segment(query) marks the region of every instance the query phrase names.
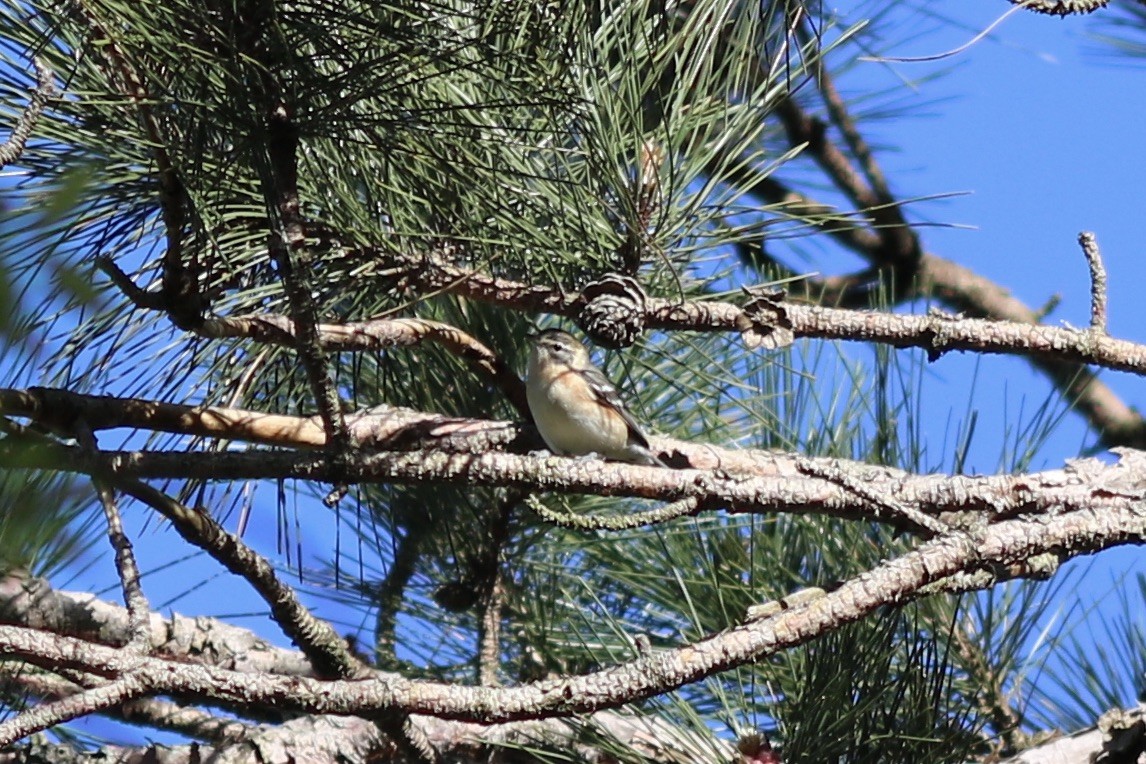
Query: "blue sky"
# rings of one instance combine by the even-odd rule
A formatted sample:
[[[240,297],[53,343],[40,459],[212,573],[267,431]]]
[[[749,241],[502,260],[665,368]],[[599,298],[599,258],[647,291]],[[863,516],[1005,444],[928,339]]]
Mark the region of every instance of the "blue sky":
[[[1143,172],[1146,167],[1146,141],[1140,140],[1146,120],[1146,70],[1136,61],[1101,59],[1086,32],[1097,29],[1093,19],[1055,19],[1020,11],[1008,17],[990,36],[951,58],[929,63],[869,62],[857,66],[838,83],[845,92],[897,86],[896,101],[908,113],[895,119],[868,123],[863,128],[899,198],[956,195],[911,206],[911,218],[948,225],[928,227],[922,234],[927,250],[969,267],[1007,287],[1030,306],[1039,306],[1058,293],[1063,301],[1049,321],[1082,326],[1089,320],[1089,285],[1086,265],[1075,239],[1082,229],[1096,232],[1109,276],[1109,330],[1115,336],[1146,343],[1146,304],[1138,294],[1146,280],[1146,265],[1138,228],[1146,207]],[[229,616],[263,612],[266,608],[244,583],[222,571],[193,592],[184,592],[185,582],[201,575],[195,561],[178,561],[190,550],[173,534],[136,506],[126,519],[143,570],[154,571],[145,583],[154,606],[182,593],[170,608],[184,613]],[[971,404],[980,411],[980,430],[971,467],[980,473],[998,469],[999,443],[1021,407],[1036,405],[1048,392],[1048,384],[1021,359],[994,357],[980,360]],[[964,0],[941,5],[954,24],[921,21],[904,8],[890,18],[888,55],[927,56],[962,45],[1011,8],[1001,0]],[[1138,548],[1123,548],[1068,566],[1087,569],[1081,585],[1061,600],[1063,614],[1077,604],[1094,619],[1110,614],[1109,588],[1122,575],[1146,572],[1146,557]],[[925,391],[938,428],[953,405],[961,409],[971,394],[975,358],[950,354],[929,367]],[[285,559],[278,546],[273,486],[260,486],[261,499],[245,540],[274,560]],[[1069,416],[1033,467],[1057,467],[1089,443],[1081,420]],[[53,582],[58,586],[92,590],[93,577],[107,587],[105,597],[119,599],[105,543],[97,547],[101,560],[69,583],[63,575]],[[335,547],[336,525],[311,522],[304,539],[303,554],[308,563]],[[342,633],[362,626],[351,611],[327,600],[312,600],[317,614],[336,620]],[[1142,379],[1110,372],[1102,376],[1131,405],[1143,399]],[[872,3],[842,4],[836,7],[847,17],[853,7],[872,8]],[[264,635],[287,644],[274,628],[259,628]],[[949,70],[945,77],[924,81],[940,70]],[[904,81],[916,83],[914,91],[901,88]]]

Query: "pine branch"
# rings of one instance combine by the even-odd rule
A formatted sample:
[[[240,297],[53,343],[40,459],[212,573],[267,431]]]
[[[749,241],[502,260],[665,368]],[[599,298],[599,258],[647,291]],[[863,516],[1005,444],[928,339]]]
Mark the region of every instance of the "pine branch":
[[[265,705],[306,713],[353,715],[372,718],[395,711],[493,723],[525,719],[542,719],[614,708],[677,688],[727,668],[762,659],[907,598],[921,588],[969,568],[1016,561],[1053,550],[1069,556],[1091,553],[1115,544],[1146,542],[1146,516],[1136,507],[1087,509],[1065,512],[1045,521],[1006,520],[978,531],[947,534],[848,581],[825,596],[760,621],[753,621],[683,646],[656,652],[584,675],[542,680],[511,688],[473,688],[410,680],[389,673],[354,681],[249,675],[226,669],[177,663],[158,657],[126,655],[106,646],[17,626],[0,626],[0,651],[42,667],[67,667],[111,678],[115,693],[94,694],[64,707],[53,706],[35,717],[18,718],[0,726],[0,746],[51,724],[102,706],[112,694],[117,701],[152,694],[186,694],[200,699],[247,705]]]
[[[64,445],[0,441],[0,463],[91,474],[106,470],[115,479],[191,478],[236,479],[297,478],[328,482],[334,468],[343,471],[346,480],[357,482],[441,482],[677,501],[696,499],[695,511],[724,506],[731,512],[809,512],[888,523],[906,529],[934,532],[936,528],[921,528],[910,518],[916,510],[932,515],[989,509],[988,518],[1008,517],[1020,512],[1047,512],[1063,507],[1079,508],[1133,502],[1136,493],[1111,493],[1105,486],[1136,463],[1122,451],[1123,465],[1104,467],[1095,462],[1077,462],[1062,470],[1019,476],[1004,475],[984,478],[922,476],[840,460],[813,460],[772,452],[736,451],[652,437],[653,451],[668,455],[672,464],[682,458],[692,469],[664,469],[586,459],[527,456],[489,451],[490,434],[518,439],[512,424],[452,419],[445,435],[459,451],[450,454],[439,440],[426,450],[348,454],[346,464],[333,468],[326,460],[302,453],[264,451],[171,453],[160,451],[101,452],[94,457]],[[839,483],[806,476],[809,468],[824,474],[842,472],[869,486],[862,496]],[[886,495],[902,511],[889,513],[885,504],[871,501],[873,495]],[[189,514],[191,526],[201,525],[195,513]],[[128,492],[146,490],[137,485]]]

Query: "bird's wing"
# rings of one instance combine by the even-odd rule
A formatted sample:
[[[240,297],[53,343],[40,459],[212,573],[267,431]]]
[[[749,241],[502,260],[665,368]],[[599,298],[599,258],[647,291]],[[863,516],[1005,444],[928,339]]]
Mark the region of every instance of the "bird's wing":
[[[620,414],[628,427],[630,441],[649,449],[649,443],[640,425],[628,410],[624,404],[617,389],[599,369],[593,367],[581,370],[581,372],[599,401],[617,410]]]

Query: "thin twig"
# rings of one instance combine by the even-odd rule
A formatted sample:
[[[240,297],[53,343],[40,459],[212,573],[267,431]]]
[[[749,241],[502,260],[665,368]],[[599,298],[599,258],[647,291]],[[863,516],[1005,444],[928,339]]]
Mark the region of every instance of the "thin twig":
[[[835,86],[833,77],[824,65],[822,56],[816,56],[810,63],[812,73],[832,122],[839,130],[849,150],[858,162],[862,171],[867,179],[871,191],[881,204],[894,205],[895,201],[890,189],[885,175],[876,160],[870,147],[860,132],[848,109],[846,101],[842,98]],[[804,23],[796,28],[796,32],[805,42],[814,33],[808,28],[812,21],[805,16]],[[891,206],[892,215],[899,218],[901,226],[904,222],[897,206]]]
[[[478,637],[478,652],[477,656],[478,676],[478,683],[483,686],[492,687],[500,684],[498,673],[500,665],[501,649],[500,645],[501,619],[504,591],[500,570],[495,570],[494,579],[483,598]]]
[[[274,215],[271,254],[277,265],[290,308],[296,351],[307,377],[326,431],[328,449],[336,462],[349,446],[349,439],[341,401],[333,379],[328,359],[322,348],[317,327],[317,312],[310,281],[310,261],[300,209],[297,156],[299,140],[298,129],[285,102],[279,102],[271,109],[267,123],[267,150],[270,161],[269,175],[264,178],[264,192]]]
[[[990,661],[983,647],[968,634],[961,622],[954,627],[955,646],[962,660],[962,666],[978,689],[976,700],[982,712],[992,720],[999,743],[996,747],[996,758],[1008,756],[1029,746],[1030,741],[1021,728],[1023,717],[1009,702],[1004,687],[1005,671],[997,671]]]
[[[109,67],[106,71],[108,80],[118,85],[121,92],[137,109],[153,155],[157,174],[159,197],[166,237],[166,248],[162,263],[162,307],[172,322],[181,329],[191,329],[201,321],[205,305],[199,289],[196,269],[183,263],[183,243],[187,214],[187,195],[181,179],[167,150],[167,142],[151,106],[152,98],[142,77],[110,29],[97,16],[97,8],[83,0],[72,0],[91,30],[94,38],[102,41],[98,49]]]
[[[797,458],[797,467],[802,473],[840,486],[864,500],[871,503],[876,509],[875,516],[879,517],[879,508],[883,508],[915,525],[917,529],[928,531],[928,535],[939,535],[951,529],[944,523],[896,500],[891,493],[872,490],[866,482],[848,473],[840,463],[826,463]]]
[[[1095,235],[1091,232],[1081,232],[1078,237],[1078,241],[1086,258],[1090,273],[1091,291],[1091,316],[1090,325],[1091,331],[1103,335],[1107,335],[1107,277]]]
[[[49,100],[57,94],[54,78],[54,74],[40,58],[34,58],[33,64],[37,74],[37,83],[27,106],[18,119],[7,141],[0,146],[0,169],[21,157],[34,127]]]
[[[112,282],[129,300],[136,307],[141,309],[158,310],[165,310],[164,295],[159,292],[150,292],[138,286],[111,258],[101,254],[95,258],[95,267],[106,275]]]
[[[578,531],[593,531],[598,530],[616,532],[665,523],[682,517],[695,515],[699,512],[701,505],[699,497],[690,497],[673,502],[653,510],[612,516],[584,515],[573,513],[559,512],[551,509],[534,496],[529,496],[525,501],[526,505],[542,519],[557,526]]]
[[[904,217],[899,202],[891,193],[883,173],[870,149],[855,125],[827,70],[815,62],[816,79],[830,117],[843,136],[849,150],[859,163],[858,170],[842,149],[828,137],[826,126],[810,115],[792,98],[785,99],[778,110],[792,145],[807,143],[811,155],[840,191],[847,195],[871,220],[871,227],[881,242],[874,265],[893,265],[898,271],[894,288],[905,295],[912,289],[912,273],[923,253],[919,239]]]
[[[429,523],[410,523],[398,539],[389,570],[374,594],[377,605],[377,614],[375,624],[375,661],[379,668],[393,671],[400,665],[396,650],[396,628],[406,587],[416,571],[416,565],[420,557],[421,543],[434,527]]]
[[[108,481],[99,475],[93,474],[92,481],[103,509],[108,531],[108,537],[115,554],[115,563],[129,617],[130,638],[126,649],[141,653],[148,653],[151,638],[150,627],[150,605],[142,589],[140,572],[134,556],[132,545],[124,531],[114,491]],[[94,458],[98,453],[98,444],[90,428],[80,420],[77,427],[77,439],[83,449]]]
[[[484,549],[473,565],[472,576],[481,586],[480,606],[482,610],[478,636],[478,648],[476,658],[479,685],[494,686],[499,684],[498,672],[501,662],[501,647],[500,643],[502,610],[505,597],[505,581],[502,571],[504,549],[510,538],[510,524],[515,510],[528,496],[524,491],[513,490],[508,492],[498,504],[485,531]]]

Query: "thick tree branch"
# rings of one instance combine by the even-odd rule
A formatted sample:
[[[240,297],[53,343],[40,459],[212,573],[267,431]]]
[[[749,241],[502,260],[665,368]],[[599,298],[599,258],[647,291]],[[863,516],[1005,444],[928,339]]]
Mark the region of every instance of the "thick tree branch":
[[[926,275],[925,288],[939,292],[943,284],[956,284],[976,295],[975,305],[956,305],[976,316],[988,315],[1002,320],[953,316],[912,316],[781,303],[795,336],[885,343],[900,347],[920,347],[936,353],[960,350],[1051,358],[1077,372],[1075,361],[1146,374],[1146,346],[1108,338],[1094,338],[1089,332],[1034,324],[1035,315],[992,283],[948,261],[925,254],[920,269]],[[411,258],[409,275],[427,288],[440,289],[514,309],[546,312],[572,317],[577,315],[578,295],[479,274],[434,258]],[[745,310],[732,303],[716,301],[683,302],[663,299],[648,299],[645,320],[648,328],[701,331],[730,331],[742,328]],[[1090,382],[1080,387],[1104,387],[1089,374]],[[940,296],[954,302],[957,294],[944,292]]]
[[[1079,362],[1107,366],[1096,362],[1088,348],[1102,348],[1100,355],[1114,346],[1106,344],[1107,336],[1095,337],[1092,332],[1052,328],[1038,325],[1034,331],[1052,342],[1065,338],[1057,332],[1069,332],[1077,338],[1060,353],[1034,353],[1030,355],[1032,365],[1044,372],[1098,433],[1102,444],[1109,447],[1123,445],[1138,448],[1146,447],[1146,420],[1117,396],[1112,390]],[[1040,317],[1005,289],[961,265],[931,254],[925,254],[920,263],[918,275],[921,292],[935,295],[956,310],[972,316],[987,316],[1006,325],[1021,324],[1034,325]]]
[[[377,726],[360,719],[325,716],[303,716],[273,727],[266,727],[245,738],[190,746],[102,746],[96,753],[83,753],[70,746],[36,741],[8,751],[0,751],[0,764],[23,764],[27,762],[71,764],[195,764],[206,761],[216,764],[246,764],[254,758],[270,763],[336,761],[383,761],[400,764],[418,761],[403,755],[378,734]],[[657,718],[605,711],[591,715],[574,724],[558,719],[482,725],[416,715],[412,720],[435,750],[458,764],[488,764],[504,753],[506,746],[543,746],[575,754],[589,762],[600,753],[591,741],[596,737],[612,740],[649,760],[671,764],[694,764],[716,754],[722,760],[732,760],[733,750],[726,744],[691,733]],[[583,729],[593,731],[587,742]]]
[[[253,729],[251,725],[232,720],[201,709],[185,707],[173,702],[151,699],[138,699],[107,709],[103,713],[126,723],[174,732],[197,740],[210,741],[220,744],[240,740],[248,736]],[[0,681],[7,683],[5,690],[22,695],[29,695],[43,700],[54,701],[74,696],[81,689],[77,684],[39,669],[28,670],[0,677]],[[129,635],[123,632],[112,641],[125,641]]]
[[[152,612],[149,616],[149,653],[162,656],[178,662],[213,665],[254,674],[274,674],[286,676],[315,676],[313,665],[302,652],[275,647],[249,630],[229,625],[208,617],[189,618],[178,615],[165,616]],[[48,632],[65,633],[87,641],[113,645],[125,644],[132,637],[127,609],[99,599],[90,593],[53,590],[45,580],[10,575],[0,579],[0,623],[20,625]]]
[[[726,669],[760,659],[863,617],[881,607],[903,601],[924,587],[963,571],[996,564],[1009,564],[1051,551],[1072,557],[1120,544],[1146,542],[1146,506],[1140,498],[1126,505],[1065,511],[1052,518],[1007,520],[973,532],[956,532],[940,537],[849,581],[823,597],[763,619],[740,625],[692,644],[653,653],[587,675],[544,680],[513,688],[461,687],[382,674],[375,679],[322,681],[309,678],[243,675],[215,667],[171,663],[161,658],[128,656],[112,648],[14,626],[0,626],[0,652],[42,666],[74,668],[114,679],[130,671],[134,679],[119,692],[124,697],[171,692],[236,704],[265,704],[299,712],[374,717],[394,710],[489,723],[584,713],[615,707],[674,689]],[[1144,456],[1124,453],[1118,476],[1107,488],[1140,493]]]
[[[1073,361],[1146,375],[1146,346],[1081,330],[1036,324],[1032,321],[973,318],[938,313],[911,315],[833,308],[778,301],[778,305],[795,337],[874,342],[900,347],[916,347],[927,350],[932,359],[952,350],[1025,356],[1061,362]],[[756,318],[734,303],[714,301],[681,302],[651,298],[647,303],[646,322],[650,328],[702,331],[739,331]],[[421,319],[400,319],[318,325],[322,345],[342,351],[372,350],[387,344],[409,344],[398,337],[411,337],[407,331],[421,332]],[[274,332],[262,332],[256,327],[287,325],[285,318],[273,316],[220,320],[209,336],[246,336],[259,341],[280,343]],[[520,393],[521,381],[490,353],[475,367],[497,381],[512,402]],[[500,281],[498,301],[519,292],[518,284]],[[568,304],[557,312],[575,318],[575,295],[566,297]],[[444,335],[457,329],[431,329]]]
[[[907,530],[921,531],[907,516],[835,483],[807,476],[808,460],[799,456],[747,450],[737,451],[652,437],[652,448],[675,464],[688,463],[693,469],[664,469],[586,459],[529,456],[490,451],[490,430],[505,444],[519,440],[518,425],[450,418],[445,440],[432,439],[432,447],[425,451],[352,453],[339,468],[344,479],[359,482],[440,482],[654,499],[671,502],[695,498],[698,511],[724,506],[729,512],[810,512],[889,523]],[[820,470],[842,470],[877,494],[895,497],[896,506],[921,511],[946,522],[961,523],[963,513],[989,518],[1126,502],[1135,496],[1104,491],[1112,469],[1090,461],[1073,463],[1065,469],[1027,475],[983,477],[920,475],[839,460],[810,460]],[[107,469],[115,479],[192,478],[220,480],[297,478],[330,482],[333,468],[326,460],[311,454],[256,450],[244,452],[104,452],[96,459],[73,447],[10,438],[0,442],[0,466],[37,468],[89,474]],[[189,513],[188,522],[197,522],[198,513]]]
[[[106,683],[51,702],[44,703],[22,711],[14,717],[0,723],[0,749],[24,737],[78,717],[96,713],[120,705],[128,700],[141,697],[146,694],[147,679],[129,670],[124,670],[119,678]]]
[[[251,675],[313,676],[309,662],[303,654],[269,645],[251,631],[206,618],[167,617],[151,613],[152,651],[178,664],[212,665]],[[44,580],[0,577],[0,622],[56,632],[65,631],[88,642],[118,644],[126,641],[130,633],[127,609],[84,592],[53,591]],[[271,737],[286,741],[308,729],[313,733],[326,729],[329,750],[345,752],[359,745],[353,742],[364,736],[372,747],[380,744],[375,726],[351,720],[307,717],[260,730],[238,723],[201,715],[195,708],[181,708],[155,700],[132,701],[113,713],[119,716],[135,716],[138,722],[177,728],[196,738],[219,741],[219,748],[231,747],[224,744],[251,736],[260,739]],[[548,739],[565,749],[572,746],[569,727],[561,723],[516,723],[491,727],[445,721],[426,717],[414,717],[414,722],[439,752],[457,751],[461,756],[474,742]],[[686,753],[694,746],[685,732],[658,720],[623,714],[600,713],[587,720],[627,744],[634,745],[660,761],[691,762]],[[39,676],[32,693],[43,698],[74,690],[75,685],[45,674],[35,675],[28,671],[16,678]],[[267,708],[251,714],[265,718]],[[478,752],[474,752],[475,761],[483,761]],[[0,762],[10,761],[0,754]]]

